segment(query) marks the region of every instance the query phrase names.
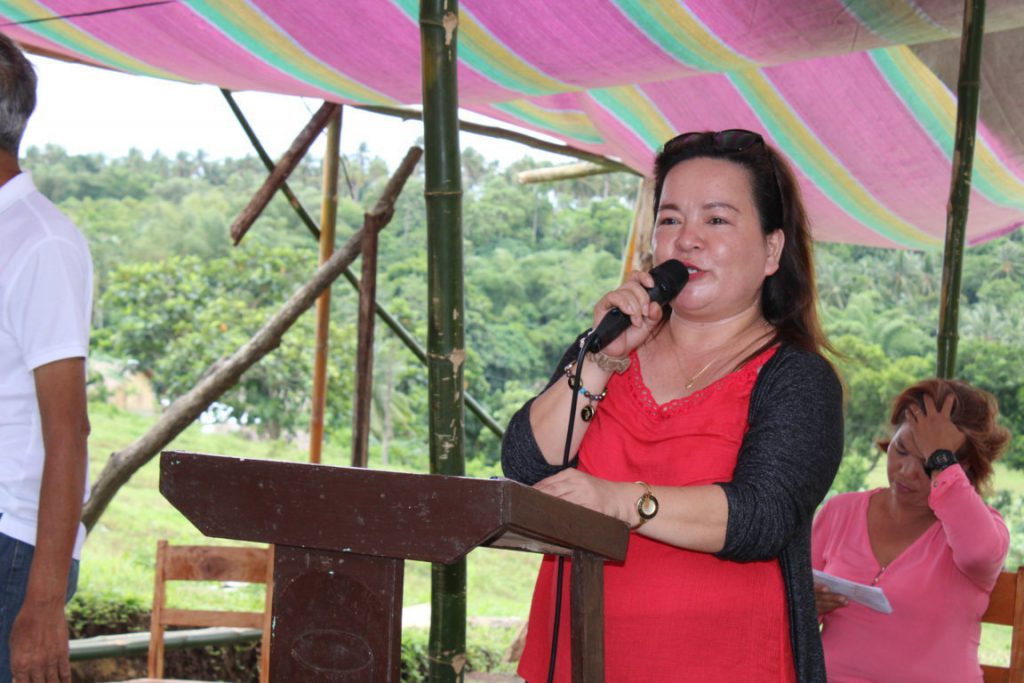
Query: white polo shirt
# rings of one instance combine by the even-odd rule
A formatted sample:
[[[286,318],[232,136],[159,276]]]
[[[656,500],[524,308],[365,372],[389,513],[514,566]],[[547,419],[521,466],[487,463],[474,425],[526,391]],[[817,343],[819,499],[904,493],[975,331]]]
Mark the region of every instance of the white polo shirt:
[[[59,359],[87,357],[93,285],[92,265],[87,242],[71,221],[35,188],[29,173],[22,173],[0,187],[0,515],[0,533],[35,546],[44,452],[39,411],[32,370]],[[85,534],[80,524],[74,555],[78,559]],[[86,484],[82,500],[88,496]]]

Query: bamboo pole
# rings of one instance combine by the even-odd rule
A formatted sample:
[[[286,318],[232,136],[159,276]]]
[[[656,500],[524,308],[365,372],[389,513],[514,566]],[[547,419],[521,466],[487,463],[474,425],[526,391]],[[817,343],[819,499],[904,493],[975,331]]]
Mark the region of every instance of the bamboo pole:
[[[630,167],[602,155],[559,143],[553,143],[518,132],[496,127],[459,120],[458,125],[460,130],[489,137],[511,141],[540,150],[593,162],[614,171],[630,173],[636,175],[643,175]],[[424,117],[420,111],[406,108],[371,105],[358,105],[357,108],[374,113],[410,120],[420,120]]]
[[[610,173],[619,172],[620,168],[614,168],[590,162],[580,162],[565,165],[532,169],[519,172],[516,176],[517,182],[521,184],[539,183],[574,179]]]
[[[289,148],[275,166],[273,170],[231,226],[230,233],[235,245],[237,245],[293,170],[308,150],[311,144],[324,128],[340,105],[333,103],[325,102],[296,137]]]
[[[220,91],[253,147],[257,155],[263,163],[268,172],[273,172],[275,164],[262,145],[238,104],[229,90],[221,88]],[[280,186],[280,190],[290,205],[314,237],[319,241],[320,235],[320,230],[305,210],[300,201],[288,185],[287,181],[283,181]]]
[[[317,298],[316,308],[315,351],[314,359],[309,454],[311,463],[317,464],[321,463],[327,376],[327,364],[329,341],[331,291],[329,287]],[[319,261],[321,265],[329,259],[335,248],[337,207],[338,201],[338,174],[340,158],[340,139],[342,120],[342,107],[339,106],[328,124],[324,159],[322,187],[321,226],[319,240]],[[364,232],[363,244],[369,236]]]
[[[416,357],[423,365],[427,364],[427,355],[422,346],[408,330],[378,302],[374,302],[376,314]],[[274,163],[265,150],[229,91],[221,89],[223,94],[258,155],[268,171],[273,171]],[[464,396],[466,405],[488,429],[500,439],[503,438],[504,430],[479,402],[467,392]],[[301,203],[284,183],[281,190],[300,219],[313,235],[319,238],[319,229]],[[360,288],[359,281],[349,268],[345,268],[341,274],[357,292]]]
[[[979,100],[981,55],[984,31],[985,0],[965,0],[957,96],[958,94],[956,133],[953,154],[951,187],[948,207],[938,332],[936,375],[943,378],[951,378],[955,375],[958,334],[959,301],[967,219],[970,199],[971,180]]]
[[[378,243],[379,222],[368,213],[364,220],[362,251],[362,265],[359,297],[357,355],[355,371],[356,388],[353,412],[352,467],[366,467],[368,463],[368,455],[373,378],[374,315],[373,307],[376,296]]]
[[[464,475],[463,363],[465,358],[464,341],[463,268],[461,212],[462,191],[458,117],[457,60],[458,5],[456,0],[420,0],[421,62],[426,181],[425,186],[428,240],[428,373],[430,456],[432,474]],[[432,564],[431,623],[428,649],[428,680],[434,683],[463,682],[465,661],[466,621],[466,558],[449,565]]]
[[[624,283],[631,270],[650,270],[653,265],[652,242],[652,236],[655,217],[653,201],[654,178],[639,178],[632,225],[623,260],[621,279]]]

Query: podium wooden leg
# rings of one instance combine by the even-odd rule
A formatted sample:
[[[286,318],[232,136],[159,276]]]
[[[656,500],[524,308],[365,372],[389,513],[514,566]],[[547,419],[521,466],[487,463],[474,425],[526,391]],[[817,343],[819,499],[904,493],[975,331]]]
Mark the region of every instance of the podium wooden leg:
[[[316,683],[398,683],[400,677],[401,617],[404,564],[403,560],[276,545],[270,671],[270,681]]]
[[[576,551],[572,554],[571,573],[571,629],[572,637],[571,650],[573,683],[604,683],[604,646],[603,559],[591,553]]]

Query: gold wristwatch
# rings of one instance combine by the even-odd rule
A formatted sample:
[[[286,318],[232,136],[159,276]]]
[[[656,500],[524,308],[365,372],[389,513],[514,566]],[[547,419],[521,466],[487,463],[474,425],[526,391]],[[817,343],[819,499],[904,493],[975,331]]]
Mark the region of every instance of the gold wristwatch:
[[[659,505],[658,501],[649,485],[641,481],[635,482],[644,487],[645,491],[636,502],[636,509],[640,517],[640,521],[635,528],[638,528],[651,519],[655,517],[659,509]]]

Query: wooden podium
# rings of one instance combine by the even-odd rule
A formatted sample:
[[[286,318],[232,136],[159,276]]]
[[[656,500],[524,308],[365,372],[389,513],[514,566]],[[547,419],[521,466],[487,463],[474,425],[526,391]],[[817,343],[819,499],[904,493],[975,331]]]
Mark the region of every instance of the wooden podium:
[[[398,683],[399,678],[404,560],[452,563],[479,546],[566,555],[572,558],[571,618],[573,682],[603,682],[603,561],[624,559],[628,540],[628,526],[620,521],[542,493],[514,481],[399,473],[168,451],[161,455],[160,490],[165,497],[205,535],[275,544],[275,556],[270,680],[280,682]]]

